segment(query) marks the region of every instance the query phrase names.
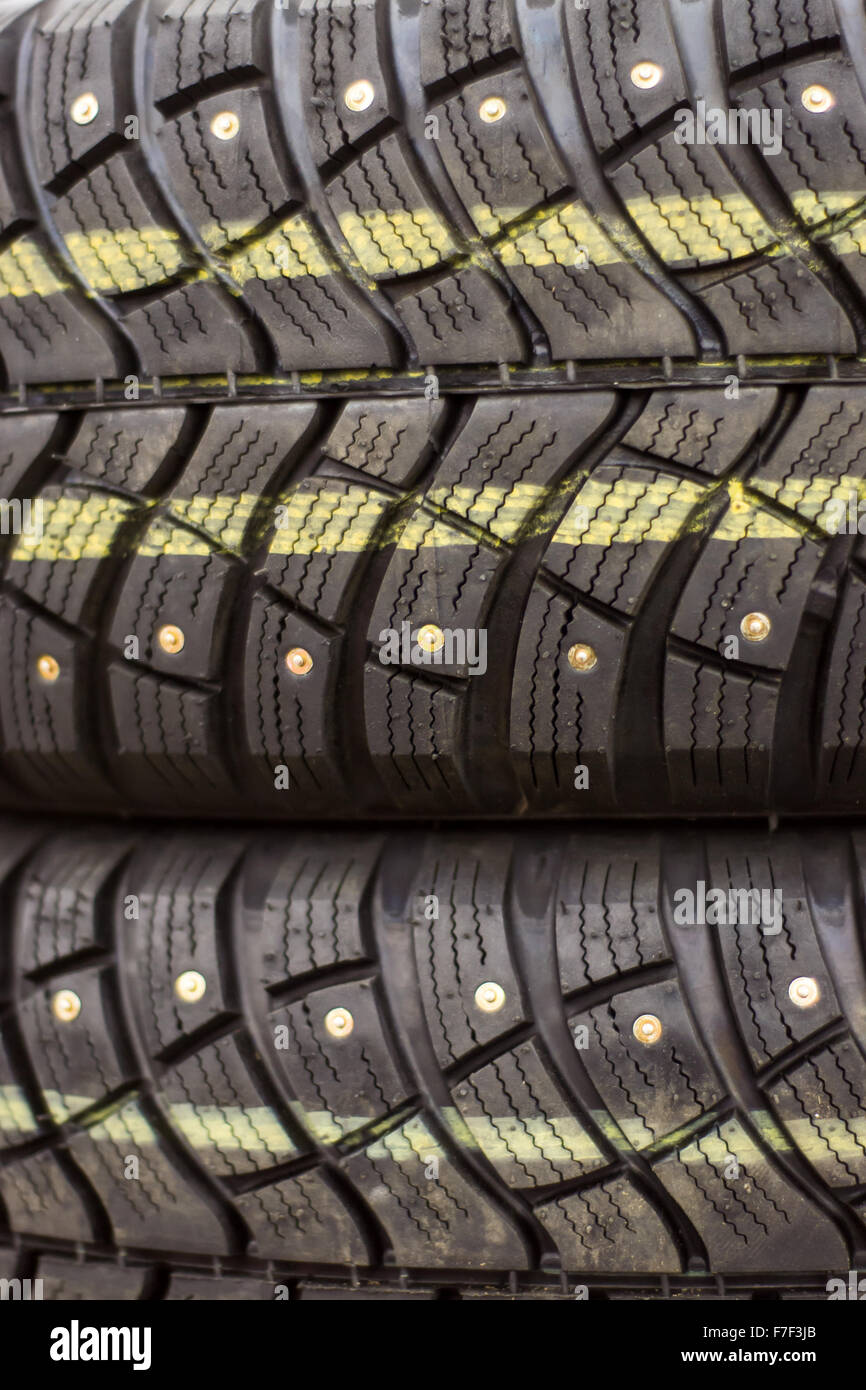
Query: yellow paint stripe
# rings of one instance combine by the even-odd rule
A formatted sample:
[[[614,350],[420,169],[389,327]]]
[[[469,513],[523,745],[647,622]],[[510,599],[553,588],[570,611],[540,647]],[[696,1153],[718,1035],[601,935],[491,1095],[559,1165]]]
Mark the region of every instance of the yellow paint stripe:
[[[118,528],[135,508],[135,504],[116,498],[99,495],[77,496],[54,496],[45,494],[42,507],[42,534],[18,536],[12,554],[12,561],[102,559],[111,552]]]
[[[261,498],[253,494],[244,494],[233,496],[222,494],[214,497],[200,496],[189,499],[174,499],[171,504],[171,514],[190,525],[199,527],[206,531],[222,546],[230,550],[239,551],[242,546],[244,533]],[[194,553],[208,554],[208,547],[204,541]],[[158,539],[153,538],[152,527],[145,544],[158,544]],[[170,537],[166,534],[164,539],[172,545],[176,539],[176,527]]]
[[[706,489],[673,476],[661,479],[649,479],[645,482],[627,478],[618,478],[612,484],[591,477],[579,491],[571,508],[553,537],[554,542],[574,546],[582,544],[606,546],[616,541],[632,544],[647,540],[669,541],[680,534],[689,514]]]
[[[295,490],[281,506],[270,548],[270,554],[281,555],[364,551],[371,547],[374,535],[390,504],[382,494],[374,494],[361,487],[350,486],[337,489],[326,485],[318,489]]]
[[[508,1162],[516,1154],[523,1161],[537,1160],[544,1154],[562,1158],[564,1152],[579,1162],[599,1162],[601,1155],[577,1120],[569,1115],[547,1119],[534,1114],[523,1118],[522,1128],[509,1132],[515,1117],[460,1116],[455,1110],[456,1128],[467,1127],[471,1142],[495,1161]],[[273,1110],[268,1107],[209,1106],[170,1102],[166,1107],[170,1120],[194,1149],[239,1150],[248,1153],[294,1153],[296,1148]],[[153,1131],[141,1111],[130,1102],[90,1127],[92,1137],[118,1143],[128,1141],[142,1147],[155,1142]],[[320,1143],[335,1144],[341,1137],[371,1124],[368,1116],[337,1117],[326,1111],[306,1111],[297,1104],[293,1107],[297,1118]],[[400,1163],[418,1155],[417,1116],[403,1126],[376,1140],[365,1150],[372,1159],[390,1156]],[[19,1087],[0,1084],[0,1129],[30,1135],[35,1128],[32,1113]],[[94,1099],[50,1090],[44,1093],[51,1115],[58,1125],[93,1107]],[[434,1146],[429,1137],[423,1141],[423,1153],[432,1152]]]
[[[182,245],[175,232],[162,228],[150,226],[139,229],[121,228],[111,232],[73,233],[67,239],[67,250],[91,286],[101,292],[122,289],[129,291],[156,285],[179,272],[185,266]]]
[[[38,1128],[32,1110],[21,1088],[14,1084],[0,1085],[0,1131],[7,1133],[19,1133],[23,1136],[32,1134]]]
[[[458,250],[442,220],[429,209],[423,208],[412,213],[376,211],[360,215],[342,215],[339,219],[341,231],[355,253],[362,268],[370,275],[397,275],[413,273],[434,266]]]
[[[270,1107],[208,1106],[182,1102],[167,1104],[166,1108],[172,1123],[195,1149],[238,1149],[243,1151],[293,1153],[298,1150]],[[156,1142],[153,1130],[133,1099],[88,1128],[92,1137],[116,1143],[131,1142],[142,1147]],[[91,1108],[96,1103],[92,1098],[49,1090],[43,1093],[52,1117],[59,1125]],[[0,1121],[10,1130],[18,1128],[26,1133],[33,1128],[26,1123],[27,1111],[17,1086],[0,1086]]]
[[[866,254],[866,218],[855,221],[851,226],[839,232],[827,236],[827,243],[837,255],[861,255]]]
[[[26,237],[14,243],[0,254],[0,298],[23,297],[35,294],[44,297],[56,293],[63,292],[69,288],[68,282],[57,275],[42,250],[32,238]],[[75,255],[70,244],[70,254]],[[85,241],[89,244],[89,238],[84,237]]]
[[[581,1164],[596,1164],[602,1156],[574,1115],[541,1116],[536,1112],[520,1116],[464,1116],[454,1109],[449,1127],[457,1138],[479,1148],[492,1162],[525,1164],[567,1156]],[[193,1148],[264,1154],[296,1152],[296,1148],[273,1110],[265,1106],[204,1106],[169,1102],[166,1107],[171,1122]],[[824,1124],[832,1141],[832,1150],[808,1117],[785,1121],[795,1147],[817,1166],[833,1163],[833,1150],[842,1161],[860,1161],[866,1149],[866,1116],[854,1116],[842,1130],[835,1112],[813,1117]],[[726,1126],[721,1137],[712,1133],[686,1143],[679,1153],[686,1165],[723,1165],[731,1154],[748,1168],[763,1162],[763,1153],[740,1126]],[[365,1151],[369,1157],[404,1163],[443,1153],[417,1115],[384,1137],[374,1140]],[[156,1135],[134,1099],[88,1128],[92,1138],[117,1144],[132,1143],[141,1148],[156,1144]],[[371,1123],[369,1116],[336,1116],[326,1111],[306,1111],[295,1101],[292,1110],[316,1139],[329,1145]],[[0,1084],[0,1129],[30,1137],[35,1127],[30,1108],[17,1084]],[[43,1094],[57,1124],[94,1107],[95,1098],[49,1090]],[[751,1117],[770,1148],[789,1150],[791,1146],[768,1111],[754,1111]],[[623,1132],[635,1148],[648,1148],[646,1128],[635,1121],[624,1121]],[[593,1117],[605,1136],[623,1147],[616,1124],[606,1111],[595,1111]]]
[[[373,489],[316,479],[267,504],[273,513],[270,555],[351,554],[392,545],[403,552],[475,546],[474,537],[459,526],[462,517],[488,533],[490,546],[516,541],[528,516],[554,496],[557,490],[522,482],[507,490],[490,484],[479,490],[470,487],[432,488],[426,510],[417,509],[400,528],[386,524],[392,501]],[[582,484],[551,541],[568,547],[672,542],[688,524],[698,529],[704,522],[688,518],[711,486],[665,474],[645,481],[631,474],[610,480],[593,475]],[[854,496],[866,499],[866,481],[860,476],[792,478],[784,482],[757,478],[750,483],[750,496],[736,480],[726,485],[729,505],[711,536],[728,542],[746,538],[798,540],[799,530],[760,505],[760,493],[775,499],[804,520],[832,534],[844,520],[839,508]],[[151,501],[136,504],[112,496],[75,494],[42,497],[42,533],[15,537],[12,562],[103,560],[116,545],[118,529],[134,512],[156,505]],[[156,517],[135,546],[138,557],[207,556],[222,548],[241,554],[250,520],[264,500],[257,494],[172,499],[169,514]]]
[[[738,193],[717,198],[708,195],[688,201],[679,195],[634,198],[625,203],[630,217],[666,263],[692,258],[700,265],[716,264],[760,251],[777,253],[776,237],[748,196]],[[554,212],[543,208],[526,220],[520,207],[476,205],[469,210],[482,235],[494,238],[494,251],[508,268],[590,263],[602,267],[623,259],[584,205],[577,200]],[[187,267],[194,278],[207,278],[207,272],[193,273],[176,230],[152,226],[70,232],[65,239],[68,254],[95,292],[124,293],[157,284]],[[343,213],[338,220],[360,270],[370,277],[408,274],[435,266],[458,250],[444,222],[432,208]],[[204,241],[214,250],[226,240],[245,243],[224,257],[225,267],[240,287],[257,280],[295,279],[304,276],[323,279],[339,274],[338,267],[304,215],[295,215],[265,236],[255,238],[255,223],[237,221],[220,228],[213,223],[199,228]],[[46,296],[68,290],[69,283],[30,234],[0,252],[0,297]],[[866,218],[836,233],[831,223],[863,199],[862,190],[815,193],[808,190],[793,195],[794,208],[838,253],[862,253],[866,242]],[[624,223],[623,234],[627,242],[634,232]]]

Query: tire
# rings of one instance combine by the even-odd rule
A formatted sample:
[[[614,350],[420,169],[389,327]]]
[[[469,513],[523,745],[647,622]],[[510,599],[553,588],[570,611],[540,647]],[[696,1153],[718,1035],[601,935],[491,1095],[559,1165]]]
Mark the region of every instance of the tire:
[[[625,379],[646,360],[676,359],[690,368],[743,356],[832,376],[839,356],[855,363],[866,347],[866,266],[862,202],[866,156],[866,25],[858,5],[818,0],[754,0],[744,18],[740,1],[620,0],[589,4],[446,0],[414,5],[216,0],[206,6],[50,1],[9,17],[0,35],[0,293],[0,354],[7,393],[47,384],[222,376],[272,380],[286,373],[309,373],[304,386],[368,376],[371,389],[423,368],[472,368],[480,383],[498,367],[557,367],[564,378],[595,382],[607,362]],[[679,143],[683,118],[700,99],[710,109],[771,123],[744,143]]]
[[[0,536],[5,555],[0,603],[0,767],[5,805],[255,818],[652,814],[862,810],[866,790],[862,708],[866,699],[864,551],[856,519],[866,388],[743,388],[735,401],[719,389],[458,395],[427,402],[412,398],[24,413],[0,417],[0,492],[32,506],[3,514],[22,534]],[[758,641],[742,636],[746,620],[759,621]],[[435,650],[423,650],[412,636],[425,628]]]
[[[7,1277],[43,1277],[48,1297],[274,1298],[276,1285],[312,1296],[355,1284],[389,1290],[560,1288],[561,1277],[601,1292],[746,1294],[755,1289],[813,1290],[865,1261],[866,968],[861,933],[866,846],[863,831],[574,832],[569,829],[362,833],[114,828],[86,822],[68,828],[14,821],[0,833],[4,902],[0,1194]],[[703,891],[758,890],[761,925],[700,926]],[[698,924],[680,926],[687,889]]]

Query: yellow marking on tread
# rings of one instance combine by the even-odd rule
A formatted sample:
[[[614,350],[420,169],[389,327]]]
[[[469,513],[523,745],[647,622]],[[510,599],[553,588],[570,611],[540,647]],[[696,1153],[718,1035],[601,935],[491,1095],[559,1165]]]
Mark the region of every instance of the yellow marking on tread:
[[[739,1182],[743,1205],[748,1209],[748,1199],[751,1189],[749,1178],[766,1163],[763,1152],[736,1120],[720,1122],[718,1133],[711,1131],[695,1135],[676,1150],[679,1159],[688,1168],[710,1168],[727,1182]],[[786,1118],[786,1124],[796,1140],[794,1147],[806,1156],[811,1163],[819,1167],[826,1154],[821,1152],[821,1143],[807,1119],[792,1122]],[[753,1120],[769,1147],[778,1152],[790,1151],[791,1146],[766,1111],[751,1112]],[[866,1119],[860,1123],[861,1139],[845,1134],[846,1143],[838,1147],[852,1159],[863,1158],[862,1140],[866,1135]],[[738,1168],[732,1172],[730,1166],[733,1161]]]
[[[236,496],[222,494],[217,496],[199,496],[189,499],[171,499],[171,515],[193,526],[197,526],[208,532],[218,544],[230,550],[237,551],[241,549],[244,533],[256,507],[262,500],[254,494],[243,494]]]
[[[493,249],[507,269],[526,265],[538,268],[555,263],[567,267],[586,262],[598,266],[611,264],[621,259],[619,253],[582,204],[575,202],[552,214],[543,209],[536,213],[525,230],[509,232],[495,243]]]
[[[11,557],[13,561],[102,559],[111,552],[118,528],[137,504],[99,493],[84,497],[44,495],[42,511],[42,533],[18,536]]]
[[[625,1128],[620,1126],[606,1110],[600,1109],[592,1109],[590,1113],[592,1120],[599,1131],[617,1151],[623,1152],[632,1147],[625,1133]]]
[[[374,534],[390,503],[382,494],[373,494],[362,487],[353,485],[337,488],[323,484],[318,491],[299,489],[294,491],[281,503],[277,524],[269,549],[271,554],[281,555],[319,553],[360,552],[370,548]]]
[[[547,497],[551,495],[551,491],[534,484],[518,483],[509,488],[486,482],[482,488],[463,486],[431,489],[429,496],[431,503],[490,531],[501,540],[510,541],[515,539],[527,516]]]
[[[23,297],[36,294],[42,297],[66,291],[69,287],[68,282],[57,275],[46,257],[32,238],[25,237],[9,246],[0,256],[0,288],[4,292],[2,297]]]
[[[774,1117],[768,1111],[758,1110],[751,1112],[752,1118],[763,1139],[777,1151],[791,1151],[793,1146],[789,1143]],[[817,1147],[814,1140],[810,1138],[801,1149],[808,1156],[814,1158]],[[802,1138],[801,1142],[806,1139],[805,1129],[808,1125],[808,1120],[803,1122]],[[795,1123],[791,1128],[792,1134],[796,1134],[799,1125]]]
[[[368,1122],[364,1120],[339,1119],[328,1111],[305,1111],[300,1102],[293,1102],[292,1108],[296,1118],[307,1130],[317,1142],[327,1145],[336,1144],[344,1135]]]
[[[186,1103],[173,1103],[170,1108],[172,1121],[196,1148],[218,1147],[223,1150],[227,1147],[240,1148],[247,1152],[264,1150],[270,1153],[291,1154],[297,1152],[296,1146],[280,1122],[275,1112],[268,1107],[209,1106]]]
[[[443,1161],[447,1156],[438,1144],[420,1118],[415,1116],[398,1128],[369,1145],[365,1151],[366,1156],[372,1160],[391,1160],[404,1165],[411,1162],[424,1162],[435,1156]]]
[[[713,264],[774,248],[777,238],[754,204],[742,193],[719,198],[705,197],[688,202],[678,195],[642,199],[628,205],[630,213],[661,259],[668,263],[694,257],[699,264]]]
[[[801,218],[810,225],[810,230],[814,230],[826,221],[838,218],[863,201],[863,193],[837,191],[815,192],[808,190],[801,190],[793,194],[792,201],[796,211]]]
[[[866,254],[866,216],[855,221],[848,226],[827,236],[827,243],[836,255],[861,255]]]
[[[601,1153],[574,1116],[548,1117],[537,1114],[521,1115],[518,1122],[483,1116],[468,1116],[465,1120],[476,1144],[491,1162],[506,1165],[516,1162],[523,1164],[542,1161],[555,1165],[579,1164],[596,1166],[603,1161]]]
[[[681,533],[689,514],[706,490],[690,481],[671,477],[641,480],[630,477],[620,477],[609,483],[602,478],[589,478],[581,488],[553,538],[554,542],[574,546],[582,544],[604,546],[617,542],[633,544],[647,540],[670,541]]]
[[[721,264],[761,251],[774,255],[781,252],[775,233],[745,193],[716,196],[706,195],[689,201],[678,194],[627,199],[628,215],[665,263],[694,258],[699,265]],[[574,266],[584,253],[590,265],[602,267],[624,259],[583,204],[576,200],[560,209],[541,208],[527,218],[523,207],[478,205],[468,209],[481,234],[494,240],[493,249],[507,267]],[[126,293],[179,274],[187,263],[183,243],[175,229],[145,224],[140,227],[71,232],[65,238],[68,254],[95,293]],[[385,210],[377,208],[341,214],[338,220],[358,270],[368,277],[409,274],[433,266],[454,255],[457,249],[445,222],[433,208]],[[258,238],[252,221],[233,221],[221,227],[209,222],[198,231],[213,252],[229,239],[222,263],[240,288],[250,282],[311,277],[322,281],[340,272],[307,219],[299,213]],[[831,190],[820,194],[804,189],[791,197],[795,212],[839,254],[863,254],[866,244],[866,216],[836,230],[833,224],[863,200],[861,191]],[[71,287],[30,234],[0,252],[0,297],[49,296]],[[637,247],[633,226],[624,220],[620,230],[627,254]],[[209,271],[188,269],[187,279],[209,278]]]
[[[0,1085],[0,1133],[11,1132],[27,1135],[35,1131],[37,1127],[34,1115],[22,1089],[14,1084]]]
[[[167,1109],[172,1122],[194,1148],[204,1149],[213,1147],[289,1153],[297,1152],[296,1147],[273,1110],[266,1106],[242,1107],[237,1105],[209,1106],[179,1102],[168,1104]],[[143,1144],[156,1142],[153,1131],[132,1100],[109,1112],[90,1129],[91,1136],[113,1140],[128,1139]],[[30,1108],[18,1086],[13,1084],[0,1084],[0,1129],[28,1134],[36,1127]],[[45,1099],[53,1118],[59,1124],[84,1111],[92,1113],[97,1101],[91,1097],[45,1090]],[[362,1118],[345,1122],[352,1128],[367,1123]]]
[[[396,541],[397,549],[418,552],[423,549],[430,551],[473,543],[470,539],[448,522],[447,518],[439,518],[418,510],[411,516]]]
[[[745,539],[800,541],[801,534],[797,529],[771,513],[762,510],[759,506],[749,503],[744,509],[738,512],[729,509],[710,533],[711,539],[729,542],[736,542]]]
[[[751,488],[764,494],[830,534],[834,533],[847,523],[847,508],[850,500],[866,500],[866,480],[854,475],[845,475],[836,478],[819,474],[810,478],[793,477],[786,480],[783,487],[781,480],[753,478],[750,483]],[[844,514],[840,516],[839,502],[844,503]]]
[[[740,479],[733,479],[728,484],[728,490],[730,501],[730,509],[735,514],[742,514],[749,511],[751,505],[745,493],[744,485]]]
[[[483,1151],[493,1162],[539,1162],[561,1145],[576,1162],[596,1164],[602,1156],[574,1115],[543,1116],[535,1112],[516,1118],[514,1114],[502,1116],[463,1116],[453,1107],[445,1107],[444,1118],[455,1138]],[[297,1151],[274,1111],[267,1106],[199,1105],[174,1101],[166,1106],[170,1121],[193,1148],[265,1153]],[[866,1143],[866,1116],[854,1116],[843,1130],[834,1111],[822,1115],[784,1120],[797,1150],[817,1165],[832,1161],[832,1152],[845,1161],[862,1159]],[[708,1132],[686,1141],[679,1152],[686,1163],[724,1163],[732,1155],[747,1168],[764,1160],[761,1150],[739,1125],[731,1132],[727,1122],[720,1137]],[[387,1135],[373,1139],[365,1151],[370,1157],[391,1158],[402,1164],[443,1152],[417,1115]],[[113,1142],[131,1141],[142,1147],[157,1143],[155,1133],[133,1098],[88,1127],[91,1138]],[[371,1124],[367,1116],[337,1117],[326,1111],[306,1111],[296,1101],[291,1108],[312,1135],[328,1144]],[[0,1084],[0,1129],[27,1136],[36,1128],[32,1113],[17,1084]],[[43,1093],[51,1114],[60,1122],[85,1111],[93,1113],[97,1098],[48,1090]],[[792,1147],[768,1111],[755,1111],[750,1114],[765,1143],[775,1151],[789,1151]],[[617,1148],[623,1149],[622,1134],[608,1112],[598,1109],[591,1114],[598,1127]],[[813,1119],[827,1124],[833,1148],[814,1126]],[[637,1142],[634,1146],[653,1150],[657,1145]],[[676,1141],[677,1134],[665,1135],[666,1146]]]
[[[297,1149],[283,1129],[273,1112],[264,1107],[244,1108],[237,1106],[193,1106],[187,1102],[168,1105],[169,1119],[192,1147],[199,1150],[207,1149],[230,1150],[245,1152],[293,1154]],[[114,1144],[132,1143],[143,1148],[157,1143],[156,1136],[150,1124],[135,1104],[128,1103],[88,1128],[90,1135],[95,1141],[106,1140]]]
[[[435,487],[404,523],[387,523],[394,501],[373,487],[315,478],[272,500],[253,493],[171,499],[170,513],[156,517],[135,546],[138,557],[206,556],[223,549],[241,554],[251,517],[259,507],[272,513],[270,555],[352,554],[393,545],[401,552],[475,546],[474,532],[463,529],[464,518],[485,532],[490,547],[516,542],[521,534],[542,534],[549,523],[527,519],[571,483],[549,488],[522,482],[510,488]],[[670,474],[641,478],[633,471],[621,477],[590,476],[581,484],[551,540],[570,547],[672,542],[688,527],[698,531],[706,525],[701,511],[689,518],[704,497],[717,487],[709,477],[705,485]],[[854,474],[839,477],[789,478],[785,483],[756,476],[747,489],[736,479],[725,484],[729,505],[711,533],[711,538],[735,542],[743,538],[798,540],[802,532],[761,503],[761,493],[831,535],[847,525],[847,504],[852,497],[866,498],[866,480]],[[151,500],[135,503],[105,495],[45,495],[41,498],[43,531],[16,537],[13,562],[103,559],[113,551],[118,529],[131,513],[155,506]]]
[[[207,556],[213,553],[214,545],[206,539],[195,534],[174,523],[170,517],[157,517],[136,547],[136,556],[148,558],[157,558],[168,555]]]
[[[258,278],[265,281],[281,277],[292,278],[304,277],[324,278],[334,274],[336,269],[304,215],[295,215],[263,238],[253,241],[227,258],[229,271],[240,285]],[[251,227],[243,229],[239,224],[229,228],[234,242],[252,231]]]
[[[386,212],[378,210],[360,215],[344,214],[339,219],[341,230],[365,271],[374,276],[409,274],[434,266],[457,251],[444,223],[429,209],[425,208],[412,213],[402,211]]]
[[[178,273],[184,263],[182,245],[175,232],[152,226],[139,229],[119,229],[115,231],[71,234],[67,239],[67,247],[73,260],[93,288],[102,292],[116,290],[134,290],[157,284]]]

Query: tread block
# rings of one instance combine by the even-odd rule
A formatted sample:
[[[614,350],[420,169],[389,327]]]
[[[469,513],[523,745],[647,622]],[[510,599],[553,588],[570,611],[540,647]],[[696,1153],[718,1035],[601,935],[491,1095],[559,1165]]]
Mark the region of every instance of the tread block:
[[[85,1241],[92,1238],[91,1224],[78,1194],[54,1154],[42,1152],[10,1164],[0,1172],[0,1194],[13,1227],[23,1235],[42,1237],[51,1240],[59,1238],[70,1241]]]
[[[89,1179],[106,1209],[116,1241],[122,1250],[126,1245],[172,1250],[194,1241],[205,1254],[221,1254],[227,1251],[227,1238],[215,1211],[183,1178],[160,1145],[158,1133],[139,1104],[131,1100],[69,1141],[69,1153],[81,1172]]]

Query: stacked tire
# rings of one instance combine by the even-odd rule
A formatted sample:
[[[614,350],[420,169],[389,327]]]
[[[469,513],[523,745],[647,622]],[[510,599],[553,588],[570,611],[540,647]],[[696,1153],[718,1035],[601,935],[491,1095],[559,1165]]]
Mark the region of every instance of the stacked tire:
[[[45,0],[0,8],[0,879],[7,928],[0,943],[0,1277],[37,1278],[55,1299],[506,1298],[807,1297],[866,1261],[866,959],[863,951],[866,773],[866,19],[850,0],[699,0],[363,0]]]

